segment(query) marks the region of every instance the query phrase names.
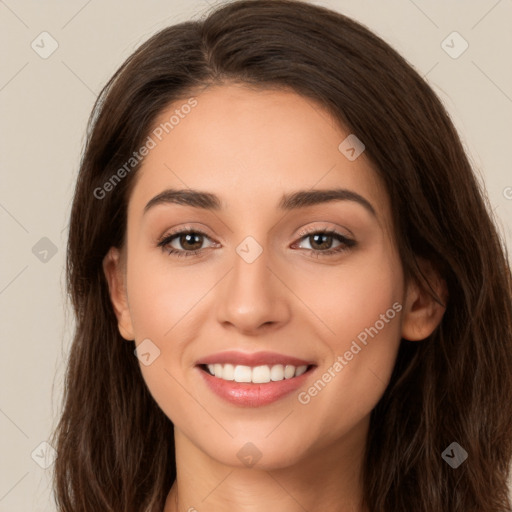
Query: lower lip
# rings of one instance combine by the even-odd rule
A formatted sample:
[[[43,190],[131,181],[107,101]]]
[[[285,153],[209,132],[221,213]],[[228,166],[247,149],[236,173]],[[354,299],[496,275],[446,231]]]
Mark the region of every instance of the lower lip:
[[[233,381],[228,381],[214,376],[197,366],[199,371],[209,388],[220,397],[235,405],[249,407],[257,407],[266,405],[274,402],[282,398],[296,390],[303,385],[315,367],[309,369],[303,374],[299,376],[284,380],[260,384],[250,383],[240,383]]]

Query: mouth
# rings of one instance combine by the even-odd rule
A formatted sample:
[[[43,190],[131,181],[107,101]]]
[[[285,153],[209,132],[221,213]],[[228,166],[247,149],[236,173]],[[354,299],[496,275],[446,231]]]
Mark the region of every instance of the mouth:
[[[202,370],[208,373],[212,376],[227,381],[233,381],[239,383],[266,384],[272,382],[279,382],[288,379],[299,377],[311,369],[315,365],[302,365],[298,366],[290,365],[262,365],[253,367],[244,365],[222,364],[218,364],[199,365]]]
[[[288,395],[303,385],[317,367],[313,362],[274,353],[265,353],[247,354],[239,352],[226,352],[205,358],[197,362],[196,366],[203,380],[211,391],[221,398],[235,405],[249,407],[258,407],[272,403]]]

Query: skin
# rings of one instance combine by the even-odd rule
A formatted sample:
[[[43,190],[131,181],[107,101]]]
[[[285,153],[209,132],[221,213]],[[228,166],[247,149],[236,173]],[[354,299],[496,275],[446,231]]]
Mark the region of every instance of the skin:
[[[317,511],[361,512],[361,469],[370,413],[381,397],[390,378],[401,337],[411,340],[424,340],[440,322],[444,310],[415,282],[405,283],[391,222],[391,206],[383,185],[364,153],[352,162],[337,148],[350,132],[339,126],[319,105],[290,91],[260,90],[230,83],[210,87],[194,96],[198,103],[146,156],[129,199],[127,237],[122,249],[111,248],[103,263],[121,335],[138,345],[148,337],[161,353],[148,367],[141,363],[141,372],[156,402],[174,424],[178,478],[168,495],[164,512]],[[317,367],[299,391],[307,390],[351,345],[357,335],[374,324],[396,302],[403,307],[308,404],[299,403],[296,392],[264,407],[238,407],[219,398],[204,383],[195,362],[206,355],[233,349],[247,352],[272,351],[314,361]],[[300,190],[343,188],[359,193],[373,205],[375,216],[354,200],[333,201],[285,212],[277,207],[282,195]],[[144,207],[156,195],[169,188],[191,188],[219,195],[223,208],[214,212],[178,204],[158,204],[144,213]],[[200,255],[178,258],[157,246],[159,239],[174,229],[191,227],[207,234],[196,243],[204,250]],[[297,235],[302,228],[331,229],[358,242],[354,247],[330,256],[319,254],[322,250],[311,236]],[[237,254],[236,247],[249,235],[262,247],[262,254],[250,264]],[[236,454],[250,441],[262,455],[255,465],[248,468]],[[442,284],[425,261],[424,270],[442,295]],[[163,111],[155,126],[167,119],[187,98]],[[177,237],[172,243],[174,249],[192,250]],[[340,247],[339,240],[327,239],[328,248]]]

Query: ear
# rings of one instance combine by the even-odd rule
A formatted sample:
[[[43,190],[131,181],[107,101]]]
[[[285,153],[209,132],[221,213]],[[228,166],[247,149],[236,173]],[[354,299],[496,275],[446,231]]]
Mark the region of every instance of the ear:
[[[110,297],[118,323],[118,328],[121,335],[126,340],[131,341],[135,339],[131,317],[127,299],[125,271],[122,256],[120,250],[112,246],[103,260],[103,269],[109,288]]]
[[[404,311],[402,319],[402,338],[412,341],[418,341],[427,338],[436,328],[440,323],[445,311],[448,298],[448,291],[446,283],[435,269],[430,261],[419,258],[418,261],[419,267],[423,275],[428,282],[420,285],[415,279],[411,279],[406,288],[406,293]],[[434,298],[432,290],[441,301],[442,305]]]

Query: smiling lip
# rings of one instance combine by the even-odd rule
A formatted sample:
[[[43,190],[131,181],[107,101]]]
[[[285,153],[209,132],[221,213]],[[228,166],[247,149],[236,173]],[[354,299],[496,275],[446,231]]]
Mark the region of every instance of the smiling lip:
[[[227,351],[207,356],[197,361],[195,365],[222,364],[227,364],[251,366],[251,367],[265,365],[278,365],[276,364],[299,366],[305,365],[309,366],[314,364],[314,362],[305,360],[290,356],[271,352],[258,352],[250,354],[238,351]]]
[[[229,351],[211,355],[201,359],[196,363],[196,367],[210,390],[223,399],[235,405],[247,407],[257,407],[266,405],[276,401],[291,393],[304,384],[316,366],[313,362],[298,358],[270,352],[260,352],[251,354],[235,351]],[[249,366],[253,367],[265,365],[272,366],[277,364],[299,366],[307,365],[308,369],[305,373],[297,377],[260,384],[256,383],[240,383],[233,381],[229,381],[213,376],[205,369],[207,364],[228,364]]]

